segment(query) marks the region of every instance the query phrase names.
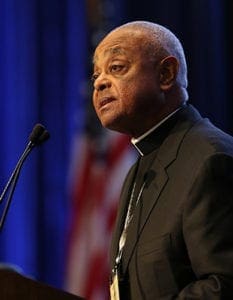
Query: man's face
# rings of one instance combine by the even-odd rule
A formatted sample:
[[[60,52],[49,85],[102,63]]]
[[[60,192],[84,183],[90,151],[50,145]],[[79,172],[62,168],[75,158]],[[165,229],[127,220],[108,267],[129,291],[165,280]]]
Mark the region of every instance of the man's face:
[[[107,128],[128,134],[135,137],[139,136],[151,127],[156,123],[156,116],[163,101],[162,93],[159,86],[158,63],[157,66],[144,54],[142,47],[142,41],[146,38],[141,35],[131,36],[128,31],[119,30],[112,33],[105,38],[96,49],[94,57],[94,69],[93,78],[94,82],[93,101],[94,107],[99,118],[103,126]]]

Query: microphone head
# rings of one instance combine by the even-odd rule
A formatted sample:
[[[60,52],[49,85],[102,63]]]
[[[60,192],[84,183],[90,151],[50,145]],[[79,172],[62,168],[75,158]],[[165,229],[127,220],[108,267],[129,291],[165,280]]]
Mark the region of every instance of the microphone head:
[[[47,140],[50,136],[49,132],[48,132],[42,124],[36,124],[33,129],[29,137],[30,142],[34,145],[38,145],[42,143]]]
[[[37,142],[38,145],[41,144],[50,138],[50,133],[46,130],[44,130],[44,131],[39,138]]]

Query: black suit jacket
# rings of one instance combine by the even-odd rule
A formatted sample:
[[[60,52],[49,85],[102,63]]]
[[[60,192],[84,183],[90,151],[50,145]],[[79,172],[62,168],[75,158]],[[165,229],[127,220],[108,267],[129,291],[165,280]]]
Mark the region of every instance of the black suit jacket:
[[[233,138],[213,126],[208,119],[203,119],[200,115],[191,105],[187,105],[178,112],[171,128],[168,128],[160,141],[161,145],[144,156],[142,180],[145,184],[137,206],[134,211],[133,218],[128,228],[126,242],[123,253],[121,267],[121,300],[135,300],[146,299],[150,300],[167,299],[203,299],[207,300],[224,299],[233,299]],[[136,166],[134,165],[127,176],[122,190],[115,230],[113,235],[111,251],[111,263],[113,267],[124,222]]]

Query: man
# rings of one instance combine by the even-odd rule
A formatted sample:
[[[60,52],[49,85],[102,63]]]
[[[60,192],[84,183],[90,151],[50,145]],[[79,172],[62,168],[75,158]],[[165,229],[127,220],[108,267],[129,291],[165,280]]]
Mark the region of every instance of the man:
[[[195,108],[187,103],[188,98],[187,87],[187,67],[182,47],[178,39],[166,28],[149,22],[137,21],[120,26],[108,34],[99,44],[94,55],[94,84],[93,101],[96,112],[104,127],[130,135],[139,155],[138,161],[131,169],[123,186],[112,244],[111,255],[112,277],[111,288],[111,298],[128,300],[153,299],[203,299],[207,300],[224,299],[233,299],[233,139],[212,125],[208,119],[202,118]]]

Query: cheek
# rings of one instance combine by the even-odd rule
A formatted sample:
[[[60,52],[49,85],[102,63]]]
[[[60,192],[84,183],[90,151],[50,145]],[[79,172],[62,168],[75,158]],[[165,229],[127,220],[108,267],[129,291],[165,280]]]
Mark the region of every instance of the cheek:
[[[126,89],[122,89],[120,93],[119,92],[119,97],[120,101],[118,101],[116,109],[117,109],[118,113],[120,113],[124,115],[128,115],[133,112],[133,108],[135,105],[135,99],[133,91],[130,90],[130,88]]]
[[[92,96],[92,104],[95,110],[96,112],[97,110],[97,102],[94,90]]]
[[[149,92],[142,82],[133,82],[135,83],[130,83],[123,87],[120,91],[120,96],[122,107],[123,108],[128,112],[132,113],[135,111],[141,110],[145,105],[148,100],[149,97],[152,98],[152,95],[149,95]]]
[[[118,93],[119,97],[121,100],[123,106],[130,106],[136,101],[137,95],[137,86],[129,81],[129,82],[118,85]]]

